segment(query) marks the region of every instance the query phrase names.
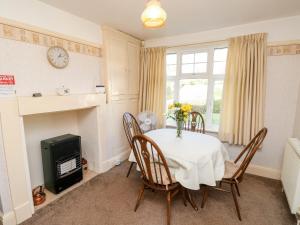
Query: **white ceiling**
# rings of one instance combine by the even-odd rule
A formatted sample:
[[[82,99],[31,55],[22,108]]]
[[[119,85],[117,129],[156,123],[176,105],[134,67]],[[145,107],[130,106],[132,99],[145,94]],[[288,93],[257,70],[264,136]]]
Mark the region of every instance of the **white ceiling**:
[[[154,30],[148,30],[143,27],[140,20],[140,16],[146,4],[147,0],[54,0],[39,0],[41,1],[101,25],[108,25],[142,39],[149,39],[186,33],[190,33],[203,31],[248,23],[282,17],[300,15],[300,0],[161,0],[162,6],[166,10],[168,18],[165,27]]]

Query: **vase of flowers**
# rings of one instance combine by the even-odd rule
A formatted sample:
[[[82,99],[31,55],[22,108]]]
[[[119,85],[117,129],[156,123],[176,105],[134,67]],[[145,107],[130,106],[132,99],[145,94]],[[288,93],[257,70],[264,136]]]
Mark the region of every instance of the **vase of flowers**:
[[[170,104],[168,107],[167,119],[168,118],[170,118],[176,121],[177,129],[177,137],[182,137],[182,130],[184,126],[185,121],[188,119],[188,115],[190,111],[191,113],[192,107],[190,104],[184,104],[177,102],[176,103]]]

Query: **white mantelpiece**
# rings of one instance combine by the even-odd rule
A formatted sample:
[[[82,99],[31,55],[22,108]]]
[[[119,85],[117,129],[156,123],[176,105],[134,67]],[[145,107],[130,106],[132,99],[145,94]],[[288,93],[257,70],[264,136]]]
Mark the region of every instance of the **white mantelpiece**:
[[[83,142],[82,147],[88,150],[87,158],[90,163],[90,168],[98,173],[101,172],[102,161],[101,156],[102,152],[101,134],[100,124],[101,124],[103,110],[106,104],[106,99],[104,94],[80,94],[76,95],[62,96],[26,97],[4,97],[0,98],[0,127],[2,135],[2,139],[7,167],[7,171],[10,191],[13,209],[13,215],[17,224],[31,217],[34,212],[31,191],[31,183],[28,158],[26,146],[26,142],[24,124],[25,117],[37,114],[57,113],[67,111],[78,111],[78,126],[81,130]]]
[[[59,112],[61,111],[76,110],[93,107],[100,105],[104,105],[106,100],[105,94],[77,94],[79,95],[56,96],[32,97],[18,97],[19,111],[20,115],[29,115],[42,113]]]

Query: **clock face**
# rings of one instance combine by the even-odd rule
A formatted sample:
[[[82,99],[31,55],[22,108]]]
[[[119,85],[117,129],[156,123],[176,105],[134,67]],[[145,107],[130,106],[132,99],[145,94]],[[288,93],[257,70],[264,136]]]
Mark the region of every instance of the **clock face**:
[[[69,56],[67,52],[64,48],[56,46],[52,47],[50,47],[47,54],[48,58],[48,60],[52,66],[53,66],[57,68],[63,68],[67,66],[69,62]]]

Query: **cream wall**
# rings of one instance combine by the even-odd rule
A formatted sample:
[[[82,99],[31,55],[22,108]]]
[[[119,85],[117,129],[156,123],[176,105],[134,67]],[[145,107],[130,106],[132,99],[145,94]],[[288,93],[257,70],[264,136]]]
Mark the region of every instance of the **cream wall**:
[[[71,93],[93,93],[95,89],[95,84],[100,84],[101,62],[100,58],[77,53],[69,52],[70,59],[69,64],[65,69],[56,69],[50,65],[47,59],[47,52],[48,48],[43,46],[35,45],[28,43],[5,39],[0,39],[0,73],[7,74],[11,74],[15,75],[17,95],[22,96],[30,96],[35,92],[40,92],[44,95],[52,95],[56,94],[56,88],[57,88],[63,85],[71,89]]]
[[[177,46],[189,44],[194,44],[208,42],[218,41],[228,39],[226,38],[242,35],[251,33],[264,32],[268,32],[268,42],[277,42],[295,40],[300,40],[300,31],[299,27],[300,21],[300,16],[290,17],[253,23],[213,30],[203,32],[186,34],[155,39],[150,39],[145,41],[145,47],[170,46]]]
[[[13,20],[30,25],[35,26],[66,35],[77,38],[100,45],[102,42],[102,35],[101,31],[100,26],[91,22],[46,4],[41,2],[37,0],[0,0],[0,17]]]
[[[298,137],[296,138],[300,139],[300,85],[299,87],[298,100],[297,105],[296,118],[294,126],[294,137]],[[300,73],[298,74],[299,76],[300,74]]]
[[[259,151],[253,160],[254,165],[264,169],[268,174],[275,178],[279,178],[282,160],[282,155],[287,138],[292,137],[293,133],[299,136],[300,131],[300,109],[296,112],[300,81],[300,55],[286,55],[282,56],[269,56],[267,64],[267,77],[266,100],[265,125],[269,130],[263,149]],[[157,39],[145,40],[145,47],[170,46],[176,46],[200,43],[220,41],[234,36],[260,32],[268,32],[268,43],[281,42],[286,42],[294,40],[300,40],[300,31],[299,27],[300,21],[300,16],[291,17],[249,24],[197,33],[179,35]],[[228,146],[227,144],[231,158],[235,158],[241,149],[239,146]],[[298,109],[300,104],[298,102]]]
[[[42,92],[43,95],[52,95],[56,94],[55,89],[60,86],[63,85],[71,89],[71,93],[93,93],[95,89],[95,85],[101,83],[101,58],[77,53],[69,52],[70,58],[70,62],[67,68],[61,70],[53,68],[48,62],[46,57],[47,47],[0,38],[0,74],[15,74],[16,82],[17,95],[24,96],[31,96],[33,92]],[[0,0],[0,18],[12,20],[24,24],[33,26],[68,37],[92,43],[99,46],[102,44],[102,35],[100,26],[35,0]],[[33,154],[38,152],[39,141],[49,136],[53,136],[58,135],[62,132],[76,133],[77,129],[71,121],[76,119],[76,114],[47,115],[43,115],[37,118],[25,117],[25,129],[28,131],[26,135],[26,143],[31,152],[29,152],[29,160],[32,161],[41,156]],[[6,161],[3,149],[2,136],[0,135],[0,210],[5,215],[11,215],[12,211],[12,207],[7,173],[6,168]],[[30,165],[33,178],[33,185],[39,184],[42,176],[40,172],[33,172],[41,169],[39,164]],[[39,120],[43,120],[43,125],[48,126],[48,130],[42,128],[37,132]],[[52,121],[61,121],[59,125]],[[70,119],[71,123],[67,123]]]

